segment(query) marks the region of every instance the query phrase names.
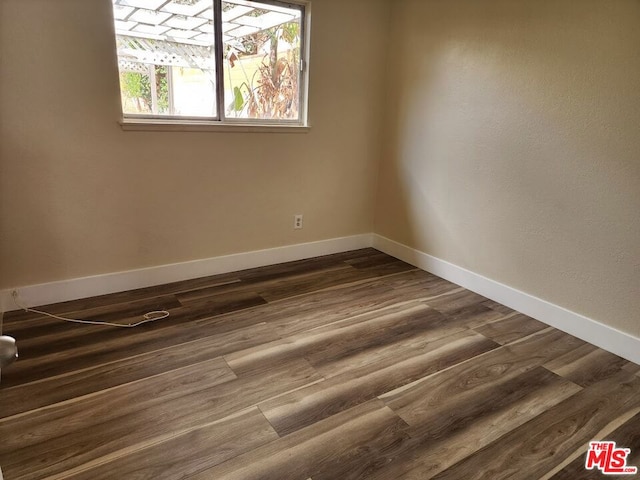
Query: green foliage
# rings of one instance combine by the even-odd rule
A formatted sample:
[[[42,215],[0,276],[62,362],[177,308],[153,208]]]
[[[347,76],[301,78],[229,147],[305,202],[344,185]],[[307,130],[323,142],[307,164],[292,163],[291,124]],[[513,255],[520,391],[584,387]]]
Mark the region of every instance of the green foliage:
[[[300,40],[300,24],[296,22],[290,22],[282,26],[281,34],[281,38],[290,44],[294,44]]]
[[[157,97],[158,105],[158,109],[159,113],[163,114],[168,113],[169,107],[169,97],[168,66],[156,66]]]
[[[122,92],[129,98],[133,99],[142,98],[151,98],[151,90],[148,76],[142,74],[137,72],[123,72],[121,75],[121,82]]]
[[[246,115],[250,118],[279,119],[292,119],[298,117],[299,73],[301,31],[300,22],[291,22],[251,35],[246,36],[241,40],[245,51],[240,53],[240,62],[242,57],[254,55],[260,50],[260,46],[270,40],[270,52],[264,56],[261,64],[252,79],[247,77],[245,72],[246,81],[239,86],[233,86],[233,98],[228,108],[229,113],[234,112],[236,116]],[[294,48],[282,53],[278,51],[279,41],[283,41],[291,45],[298,45]],[[234,68],[234,63],[230,63],[230,67]]]
[[[237,112],[241,112],[243,110],[245,102],[244,99],[243,95],[240,88],[236,86],[235,88],[234,86],[234,95],[233,110]]]
[[[137,72],[121,72],[121,92],[128,98],[135,102],[139,113],[150,113],[152,109],[152,101],[151,82],[148,75]],[[169,104],[168,70],[167,66],[154,66],[156,75],[156,88],[158,107],[158,113],[163,114],[168,112]]]

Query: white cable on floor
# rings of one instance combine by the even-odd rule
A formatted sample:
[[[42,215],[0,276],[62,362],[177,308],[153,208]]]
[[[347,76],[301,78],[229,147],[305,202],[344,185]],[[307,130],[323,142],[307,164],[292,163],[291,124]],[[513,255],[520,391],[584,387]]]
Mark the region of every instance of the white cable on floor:
[[[12,296],[15,304],[21,309],[25,311],[43,315],[60,320],[73,323],[108,326],[123,328],[133,328],[143,324],[166,318],[171,314],[167,311],[163,310],[147,312],[143,316],[144,320],[131,324],[120,324],[105,322],[85,320],[73,319],[60,316],[39,310],[30,308],[23,305],[18,301],[18,297],[16,292],[13,292]]]

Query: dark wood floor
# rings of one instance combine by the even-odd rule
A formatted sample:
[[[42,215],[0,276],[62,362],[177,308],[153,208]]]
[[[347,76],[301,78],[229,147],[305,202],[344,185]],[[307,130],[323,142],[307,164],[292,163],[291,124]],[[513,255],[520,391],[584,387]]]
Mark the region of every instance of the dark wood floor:
[[[628,464],[640,466],[640,367],[532,319],[371,249],[48,306],[47,311],[88,319],[128,323],[149,310],[168,309],[171,317],[133,330],[69,324],[20,311],[5,315],[5,332],[18,338],[21,360],[4,370],[0,392],[0,462],[7,480],[51,478],[80,479],[253,479],[260,480],[431,479],[596,479],[602,474],[583,470],[587,442],[610,438],[633,450]]]

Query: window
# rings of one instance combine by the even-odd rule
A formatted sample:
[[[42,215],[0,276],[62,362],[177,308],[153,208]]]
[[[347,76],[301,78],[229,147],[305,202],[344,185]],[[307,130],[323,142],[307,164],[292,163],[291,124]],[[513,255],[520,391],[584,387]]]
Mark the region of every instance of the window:
[[[113,0],[114,18],[123,115],[126,120],[183,122],[196,121],[214,121],[222,123],[306,125],[306,36],[308,24],[307,6],[303,3],[289,3],[267,0]]]

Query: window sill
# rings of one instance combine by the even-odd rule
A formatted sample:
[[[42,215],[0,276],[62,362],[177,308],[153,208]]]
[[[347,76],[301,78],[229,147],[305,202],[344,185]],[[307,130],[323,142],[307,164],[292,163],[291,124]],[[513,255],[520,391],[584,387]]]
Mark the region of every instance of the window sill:
[[[293,124],[289,125],[283,124],[262,124],[224,123],[212,121],[179,121],[173,120],[169,121],[155,120],[137,120],[125,119],[120,121],[121,128],[125,131],[153,131],[176,132],[215,132],[238,133],[308,133],[311,127]]]

